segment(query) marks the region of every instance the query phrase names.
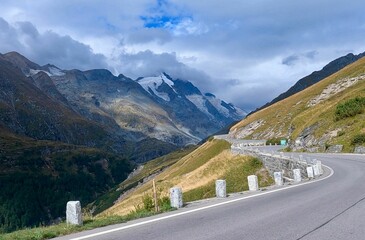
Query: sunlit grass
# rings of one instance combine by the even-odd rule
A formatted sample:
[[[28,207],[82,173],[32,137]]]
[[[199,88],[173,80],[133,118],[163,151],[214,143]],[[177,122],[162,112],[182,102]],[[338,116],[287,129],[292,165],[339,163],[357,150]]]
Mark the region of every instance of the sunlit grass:
[[[313,134],[317,139],[321,138],[324,134],[330,134],[337,131],[344,133],[337,136],[332,136],[330,140],[325,144],[329,145],[340,144],[344,145],[344,151],[349,152],[353,152],[353,147],[351,144],[353,137],[365,130],[365,114],[361,112],[355,115],[346,118],[336,119],[336,111],[339,105],[343,104],[357,97],[360,98],[365,98],[365,80],[359,80],[356,84],[320,103],[312,107],[308,107],[307,104],[311,99],[319,95],[325,88],[341,79],[356,77],[365,74],[365,58],[363,58],[310,87],[265,109],[259,111],[251,115],[231,128],[231,132],[240,129],[254,121],[261,120],[266,121],[262,126],[254,131],[248,138],[265,138],[271,133],[294,140],[308,127],[315,125],[317,126]]]

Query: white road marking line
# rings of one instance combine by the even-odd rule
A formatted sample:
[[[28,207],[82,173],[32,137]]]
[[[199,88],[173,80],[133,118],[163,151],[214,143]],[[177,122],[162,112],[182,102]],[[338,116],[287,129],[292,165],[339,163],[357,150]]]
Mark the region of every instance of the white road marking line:
[[[332,176],[334,173],[333,169],[328,166],[323,164],[323,166],[327,167],[330,171],[330,175],[320,179],[314,180],[299,184],[295,185],[288,186],[283,188],[272,190],[265,192],[257,194],[236,199],[228,200],[228,201],[215,204],[199,208],[186,211],[167,216],[149,220],[142,222],[129,225],[96,233],[80,237],[78,237],[70,239],[71,240],[79,240],[86,239],[102,235],[131,228],[139,226],[172,218],[204,210],[232,203],[260,196],[269,194],[294,188],[313,183],[317,182],[322,181]]]

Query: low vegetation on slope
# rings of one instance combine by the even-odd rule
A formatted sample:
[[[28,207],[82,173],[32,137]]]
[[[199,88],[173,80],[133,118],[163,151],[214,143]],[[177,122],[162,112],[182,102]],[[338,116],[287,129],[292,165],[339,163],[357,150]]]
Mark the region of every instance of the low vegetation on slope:
[[[336,120],[341,120],[347,118],[356,116],[356,115],[364,113],[365,107],[365,97],[359,98],[361,97],[355,97],[357,98],[350,99],[342,103],[340,103],[336,106],[336,110],[335,114],[336,116]]]
[[[276,137],[284,137],[290,139],[290,146],[295,150],[318,151],[325,151],[330,145],[340,144],[344,146],[344,151],[352,152],[356,145],[352,144],[355,136],[365,133],[365,115],[363,109],[363,100],[365,97],[365,57],[314,85],[292,96],[254,114],[251,115],[230,129],[230,133],[239,138],[264,139],[270,139]]]
[[[239,156],[223,159],[219,159],[219,161],[214,163],[216,165],[215,168],[225,167],[223,175],[219,176],[220,179],[225,179],[227,186],[227,194],[232,193],[240,192],[248,190],[247,176],[254,174],[258,176],[259,186],[264,187],[272,184],[273,182],[267,171],[263,167],[262,162],[256,158]],[[211,179],[213,180],[204,185],[200,187],[192,189],[183,194],[183,198],[185,202],[192,201],[201,199],[210,198],[215,196],[215,179]]]
[[[126,178],[129,172],[133,169],[133,165],[125,159],[118,156],[101,150],[49,141],[38,141],[4,133],[5,129],[0,128],[2,132],[0,138],[0,233],[12,231],[23,228],[49,224],[53,221],[65,216],[65,207],[68,200],[80,200],[83,204],[87,204]]]
[[[118,185],[107,193],[103,195],[98,198],[92,203],[87,207],[88,211],[95,215],[100,213],[113,205],[116,200],[122,196],[128,194],[128,192],[133,191],[137,187],[150,179],[175,163],[183,157],[191,152],[196,149],[196,145],[181,149],[148,162],[136,169],[134,173],[129,178]]]
[[[155,214],[151,197],[143,197],[143,202],[139,208],[127,215],[121,216],[93,217],[89,212],[98,213],[112,206],[114,201],[124,192],[134,188],[139,184],[142,184],[144,180],[150,176],[153,176],[175,163],[184,156],[196,149],[196,146],[192,146],[179,150],[164,156],[148,162],[132,176],[119,185],[112,189],[107,193],[102,195],[95,201],[83,209],[83,214],[84,222],[82,226],[77,226],[67,225],[64,221],[59,224],[45,227],[39,227],[21,230],[6,234],[0,234],[0,239],[9,240],[41,240],[82,231],[113,224],[125,222],[137,218],[148,216]],[[94,185],[96,191],[103,182],[96,177],[95,179],[89,179],[89,184],[86,184],[84,189],[76,182],[83,178],[83,175],[78,178],[74,176],[75,184],[71,184],[70,188],[75,187],[86,191],[90,185]],[[89,199],[79,198],[83,195],[76,195],[70,198],[70,193],[65,194],[65,199],[59,198],[61,215],[64,211],[65,205],[62,203],[68,199],[81,199],[82,203],[87,203]],[[160,211],[170,210],[169,202],[169,198],[160,198]],[[121,167],[119,174],[126,176]],[[7,214],[1,217],[6,218],[8,212],[3,212]],[[14,200],[17,207],[19,201]],[[51,195],[46,192],[45,196]],[[95,184],[94,180],[100,182]],[[107,175],[103,178],[107,180]],[[55,197],[59,197],[56,192]],[[66,151],[65,154],[71,154]],[[70,165],[67,161],[66,165]],[[82,184],[86,183],[82,180]],[[92,196],[98,196],[94,194]],[[44,204],[48,204],[46,201]],[[32,203],[27,203],[28,205]],[[118,180],[119,178],[114,179]],[[93,191],[88,192],[92,193]]]
[[[207,142],[197,149],[189,154],[183,157],[170,167],[155,177],[159,197],[167,196],[170,188],[174,186],[180,186],[184,193],[184,201],[190,201],[213,196],[212,192],[214,188],[214,183],[216,179],[227,179],[227,184],[228,192],[233,192],[247,190],[247,176],[251,174],[258,174],[261,181],[262,186],[270,184],[272,181],[267,172],[262,167],[261,163],[251,157],[237,156],[232,155],[230,151],[230,144],[222,140],[212,140]],[[144,196],[148,195],[152,196],[152,180],[145,183],[129,194],[121,201],[101,214],[101,216],[116,215],[124,215],[135,210],[138,205],[142,205],[142,200]]]
[[[103,226],[111,224],[123,222],[136,218],[154,214],[154,207],[152,197],[152,184],[151,180],[154,176],[157,185],[160,211],[170,210],[168,192],[169,188],[177,185],[183,188],[184,194],[184,201],[191,201],[204,198],[213,197],[215,193],[215,188],[214,183],[216,179],[227,179],[227,193],[243,191],[248,189],[247,182],[247,175],[256,174],[259,178],[260,186],[263,187],[272,183],[272,179],[264,168],[259,160],[251,157],[232,155],[230,152],[230,144],[222,140],[210,140],[198,148],[192,147],[175,152],[151,161],[147,163],[132,176],[120,184],[118,188],[101,197],[84,211],[84,226],[67,226],[64,222],[59,224],[48,227],[41,227],[13,232],[10,234],[0,235],[0,239],[30,239],[41,240]],[[95,217],[91,217],[88,213],[94,206],[98,206],[97,211],[100,211],[114,201],[109,201],[114,198],[129,189],[133,189],[125,195],[121,201],[112,207]]]

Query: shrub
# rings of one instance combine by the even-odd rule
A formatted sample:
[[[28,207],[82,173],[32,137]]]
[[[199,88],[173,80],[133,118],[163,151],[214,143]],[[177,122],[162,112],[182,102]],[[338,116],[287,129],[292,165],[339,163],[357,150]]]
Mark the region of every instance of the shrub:
[[[350,117],[352,117],[358,114],[360,114],[364,112],[365,106],[365,98],[363,97],[358,97],[351,99],[343,103],[339,103],[336,107],[336,110],[335,115],[336,121]]]
[[[281,140],[286,140],[287,142],[287,139],[285,138],[270,138],[272,139],[268,139],[266,143],[266,145],[271,145],[269,144],[275,145],[275,144],[279,145],[281,144]]]
[[[165,211],[169,211],[171,208],[170,202],[170,198],[166,196],[161,198],[160,199],[159,197],[158,202],[160,209],[160,211],[165,212]]]
[[[355,136],[352,141],[352,145],[360,145],[365,143],[365,134],[359,134]]]
[[[134,213],[140,213],[155,212],[155,206],[153,197],[147,194],[145,194],[142,198],[142,206],[140,205],[134,205],[135,209]],[[172,209],[170,203],[170,198],[166,196],[165,197],[159,198],[157,199],[159,208],[160,208],[160,212],[164,212],[169,211]]]
[[[144,195],[142,198],[143,205],[143,209],[147,211],[154,211],[154,207],[155,207],[153,199],[150,195]]]
[[[337,133],[337,137],[339,137],[345,135],[345,131],[340,131]]]

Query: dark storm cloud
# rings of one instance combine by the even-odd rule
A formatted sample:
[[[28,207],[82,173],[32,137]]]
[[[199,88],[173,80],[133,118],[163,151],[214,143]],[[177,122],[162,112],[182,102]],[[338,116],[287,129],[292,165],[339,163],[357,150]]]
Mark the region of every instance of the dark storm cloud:
[[[4,19],[0,18],[0,52],[4,53],[12,51],[17,51],[34,61],[40,64],[44,64],[51,63],[65,69],[78,68],[83,70],[93,68],[106,68],[107,66],[104,55],[99,54],[94,54],[90,47],[73,39],[69,36],[62,36],[49,30],[41,34],[31,22],[18,22],[13,26],[6,22]]]
[[[289,56],[285,58],[282,60],[282,64],[290,66],[290,65],[294,65],[296,61],[297,62],[299,60],[299,56],[297,55],[292,55],[290,56]]]
[[[310,60],[314,60],[317,54],[319,53],[316,51],[311,51],[301,54],[296,54],[285,57],[282,61],[282,64],[289,66],[291,66],[295,65],[299,63],[303,63],[303,61]]]

